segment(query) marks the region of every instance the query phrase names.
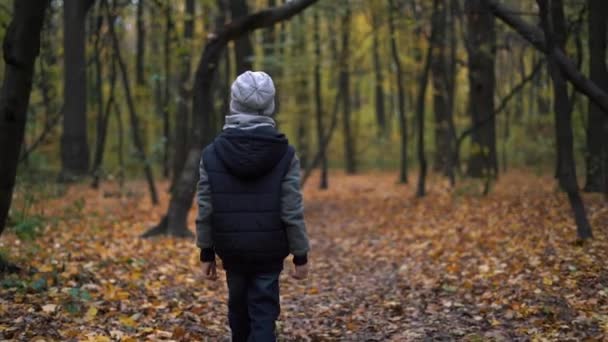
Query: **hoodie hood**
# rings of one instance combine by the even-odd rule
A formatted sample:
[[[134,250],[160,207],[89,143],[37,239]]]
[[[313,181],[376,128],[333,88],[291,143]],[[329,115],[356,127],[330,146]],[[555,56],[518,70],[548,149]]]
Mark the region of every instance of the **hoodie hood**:
[[[288,141],[284,134],[280,133],[274,128],[270,126],[264,126],[249,130],[235,129],[231,128],[225,130],[215,139],[214,143],[215,149],[219,158],[230,173],[235,176],[241,179],[257,179],[269,173],[279,162],[283,157],[287,151],[288,145]]]

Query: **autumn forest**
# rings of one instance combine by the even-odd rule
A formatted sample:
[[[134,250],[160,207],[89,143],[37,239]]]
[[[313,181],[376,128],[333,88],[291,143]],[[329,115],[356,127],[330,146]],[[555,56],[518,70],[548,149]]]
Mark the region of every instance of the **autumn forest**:
[[[296,150],[307,232],[310,240],[309,275],[304,281],[291,277],[291,257],[287,258],[280,278],[281,312],[274,328],[279,341],[603,341],[608,335],[608,0],[0,0],[0,38],[3,42],[0,99],[0,340],[31,341],[230,341],[225,273],[220,270],[216,281],[202,275],[196,239],[197,193],[203,148],[225,129],[226,116],[233,112],[233,80],[247,70],[260,70],[271,76],[276,90],[273,122]]]

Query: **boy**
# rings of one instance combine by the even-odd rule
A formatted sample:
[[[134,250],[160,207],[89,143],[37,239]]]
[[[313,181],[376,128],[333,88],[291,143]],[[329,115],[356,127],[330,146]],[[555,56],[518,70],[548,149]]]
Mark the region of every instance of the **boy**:
[[[254,341],[259,342],[276,341],[275,324],[280,312],[279,293],[279,275],[283,268],[283,261],[291,252],[295,266],[294,278],[305,279],[308,273],[307,260],[309,244],[303,217],[302,196],[300,192],[300,166],[299,161],[284,135],[278,132],[272,116],[275,109],[275,89],[272,79],[266,73],[246,71],[232,83],[230,110],[221,134],[203,151],[200,166],[200,177],[198,188],[197,246],[201,249],[200,258],[204,275],[209,279],[216,279],[215,253],[219,256],[227,273],[227,283],[229,292],[228,315],[233,341]]]

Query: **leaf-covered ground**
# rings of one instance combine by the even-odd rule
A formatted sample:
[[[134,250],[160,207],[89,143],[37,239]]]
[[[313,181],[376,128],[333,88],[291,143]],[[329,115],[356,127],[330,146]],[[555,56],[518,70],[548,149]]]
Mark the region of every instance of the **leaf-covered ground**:
[[[332,175],[330,191],[316,191],[313,177],[305,190],[307,223],[312,244],[311,279],[298,283],[285,272],[282,278],[282,314],[278,326],[282,341],[342,341],[493,340],[608,340],[608,204],[599,196],[585,196],[588,213],[595,230],[595,240],[582,246],[575,245],[575,227],[564,195],[556,191],[553,179],[517,173],[504,176],[488,197],[477,196],[476,183],[461,185],[455,192],[433,179],[429,195],[420,201],[413,197],[413,186],[395,185],[395,174],[378,173],[356,176]],[[24,340],[42,336],[48,340],[150,340],[159,339],[224,341],[229,334],[226,319],[226,289],[223,276],[216,282],[203,282],[198,271],[198,253],[192,241],[163,238],[142,241],[137,236],[158,221],[168,201],[165,193],[161,207],[150,206],[143,183],[129,183],[119,198],[117,189],[108,185],[97,191],[84,186],[72,186],[65,196],[39,203],[34,210],[48,218],[42,235],[29,242],[18,240],[12,232],[1,237],[0,250],[26,269],[21,274],[2,277],[0,292],[0,339]]]

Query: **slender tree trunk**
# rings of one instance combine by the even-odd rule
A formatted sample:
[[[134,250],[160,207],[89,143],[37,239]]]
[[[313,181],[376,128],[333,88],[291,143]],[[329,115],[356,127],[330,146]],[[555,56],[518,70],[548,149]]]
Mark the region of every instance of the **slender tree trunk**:
[[[402,66],[397,43],[395,24],[395,16],[396,8],[393,0],[388,0],[389,30],[391,45],[391,52],[393,63],[395,67],[395,72],[397,87],[399,127],[401,140],[400,147],[400,166],[399,183],[408,183],[407,168],[407,120],[405,110],[405,95]]]
[[[420,169],[417,186],[417,197],[423,197],[426,193],[426,187],[425,189],[427,170],[427,163],[425,155],[425,107],[426,93],[428,86],[428,81],[434,56],[433,49],[437,39],[436,34],[438,23],[442,20],[440,19],[439,2],[442,0],[434,0],[433,7],[431,37],[430,37],[426,55],[426,60],[420,76],[417,103],[417,113],[418,139],[417,150]]]
[[[97,188],[101,177],[103,160],[107,133],[107,128],[114,104],[115,100],[116,70],[116,57],[114,53],[112,53],[110,68],[110,85],[109,96],[105,107],[101,104],[99,116],[98,120],[96,149],[95,150],[93,168],[93,182],[92,184],[93,188]],[[114,23],[110,23],[112,26]],[[101,80],[99,80],[100,84]]]
[[[238,38],[235,42],[235,54],[236,68],[237,76],[244,72],[253,69],[254,50],[249,36],[248,34]],[[246,0],[230,0],[230,6],[231,18],[233,21],[241,17],[246,17],[249,13],[249,9]]]
[[[87,87],[85,45],[85,21],[87,13],[93,2],[92,0],[65,0],[63,5],[64,10],[64,109],[63,130],[61,140],[61,153],[62,169],[59,177],[59,181],[71,181],[86,174],[89,170],[89,149],[87,139]]]
[[[145,174],[148,184],[152,202],[154,205],[158,204],[158,197],[152,171],[151,164],[146,155],[144,145],[140,134],[139,119],[137,115],[131,92],[127,69],[124,61],[121,55],[119,42],[113,25],[109,25],[109,33],[112,41],[115,57],[120,71],[129,113],[132,130],[131,134],[138,159],[143,163]],[[107,20],[110,24],[114,20],[110,11],[107,0],[102,0],[107,12]]]
[[[314,92],[315,104],[316,122],[317,142],[318,148],[321,153],[321,171],[319,189],[328,189],[328,165],[326,153],[322,145],[324,133],[323,120],[323,107],[321,89],[321,64],[322,60],[320,30],[320,20],[319,11],[317,8],[314,12],[313,20],[314,24],[315,63],[314,66]]]
[[[4,70],[4,78],[0,94],[0,157],[0,208],[0,235],[4,230],[12,200],[19,157],[23,143],[28,108],[33,79],[35,61],[39,53],[40,45],[40,36],[45,14],[49,1],[31,0],[21,0],[13,2],[13,17],[9,26],[6,31],[3,44]]]
[[[136,80],[137,84],[141,86],[145,85],[145,66],[144,62],[145,54],[145,40],[146,34],[145,27],[144,14],[144,10],[145,0],[138,0],[137,4],[136,15],[137,34],[136,39]]]
[[[149,237],[161,234],[167,234],[175,236],[189,237],[193,235],[187,227],[187,221],[188,213],[191,208],[195,191],[201,152],[204,145],[210,142],[216,132],[211,123],[211,118],[214,110],[212,93],[219,61],[228,43],[256,29],[270,26],[276,23],[290,18],[316,2],[318,0],[296,0],[274,9],[261,11],[233,21],[227,24],[207,41],[196,71],[193,89],[193,133],[183,170],[173,190],[167,213],[158,225],[146,232],[142,237]]]
[[[482,121],[486,123],[472,134],[471,156],[468,162],[468,172],[469,176],[480,178],[485,177],[496,177],[498,172],[496,145],[496,124],[493,118],[487,119],[493,114],[494,106],[495,80],[495,45],[496,41],[495,20],[484,1],[480,0],[466,0],[467,28],[467,44],[469,75],[469,108],[472,124],[476,125]]]
[[[587,123],[587,145],[586,168],[586,176],[585,191],[594,192],[601,192],[608,187],[608,184],[603,184],[608,176],[608,112],[605,112],[591,101],[589,101],[589,117]],[[608,72],[606,62],[607,34],[608,26],[608,2],[604,0],[588,0],[589,16],[589,28],[590,80],[606,91],[608,91]]]
[[[343,117],[344,152],[345,156],[345,168],[347,174],[354,174],[357,168],[355,146],[351,126],[351,97],[350,74],[350,64],[349,66],[350,50],[351,10],[347,2],[341,21],[342,46],[341,49],[339,83],[341,94]]]
[[[297,143],[301,167],[305,169],[309,168],[310,156],[310,136],[309,132],[310,114],[311,108],[309,98],[309,68],[303,67],[295,70],[297,77],[297,86],[295,90],[295,98],[297,110]],[[307,36],[305,31],[306,27],[306,17],[303,15],[297,18],[292,25],[296,42],[293,46],[293,58],[299,59],[306,55],[308,43]]]
[[[378,18],[377,14],[373,12],[372,17],[374,31],[372,41],[372,47],[375,82],[375,110],[378,127],[378,136],[381,137],[385,135],[386,131],[385,95],[384,94],[384,78],[381,58],[380,53],[379,33],[378,31],[381,25]]]
[[[433,169],[437,172],[447,175],[450,162],[452,155],[450,147],[451,139],[449,128],[448,118],[450,109],[449,88],[450,84],[448,66],[449,68],[447,36],[447,4],[441,3],[438,8],[437,18],[434,23],[435,25],[437,44],[431,67],[432,76],[433,96],[435,148]]]
[[[584,240],[592,237],[592,229],[586,215],[584,204],[580,195],[577,182],[575,161],[573,153],[572,110],[572,104],[569,97],[567,83],[554,58],[551,54],[548,59],[550,75],[553,81],[555,124],[555,129],[557,140],[557,153],[558,159],[557,176],[561,187],[565,190],[574,213],[578,238]],[[548,51],[558,48],[565,53],[566,37],[566,25],[562,0],[536,0],[539,6],[542,26],[544,31]]]

